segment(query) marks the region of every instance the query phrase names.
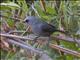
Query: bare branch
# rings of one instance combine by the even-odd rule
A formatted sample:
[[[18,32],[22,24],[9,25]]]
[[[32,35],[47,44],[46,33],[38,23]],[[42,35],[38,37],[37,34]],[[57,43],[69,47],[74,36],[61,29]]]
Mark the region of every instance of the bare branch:
[[[27,49],[31,50],[36,53],[42,54],[43,52],[36,49],[31,46],[26,45],[13,40],[9,39],[6,40],[9,42],[9,43],[17,45],[25,49]]]
[[[23,37],[10,34],[0,34],[2,36],[6,37],[17,38],[27,40],[33,40],[30,38],[27,37],[29,36]]]
[[[65,48],[59,46],[54,44],[50,44],[50,47],[55,49],[58,50],[59,50],[65,53],[73,55],[77,57],[80,57],[80,52],[75,51]]]
[[[76,51],[75,51],[65,48],[59,46],[54,44],[50,44],[50,47],[55,49],[58,50],[59,50],[65,53],[73,55],[77,57],[80,57],[80,53]],[[21,42],[14,41],[12,40],[7,41],[10,42],[10,43],[18,45],[26,49],[29,49],[35,52],[40,53],[44,53],[41,51],[39,51],[34,48],[30,46],[28,46],[24,44]],[[23,37],[14,35],[6,34],[0,34],[0,36],[9,37],[15,38],[24,39],[34,40],[35,39],[31,39],[27,37]],[[72,43],[74,41],[73,39]]]
[[[70,37],[65,36],[67,37],[62,37],[56,36],[58,37],[52,37],[53,40],[54,38],[58,40],[62,40],[70,42],[72,42],[77,43],[73,40],[75,39]],[[80,43],[80,39],[76,39],[78,43]]]
[[[9,37],[22,39],[27,40],[34,40],[35,36],[31,37],[27,36],[19,36],[8,34],[2,34],[1,32],[0,36]],[[73,38],[69,37],[62,37],[56,36],[58,37],[52,37],[53,40],[54,38],[58,40],[62,40],[70,42],[72,42],[76,43]],[[45,39],[43,37],[39,37],[38,39]],[[80,42],[80,40],[76,39],[78,42],[79,44]]]

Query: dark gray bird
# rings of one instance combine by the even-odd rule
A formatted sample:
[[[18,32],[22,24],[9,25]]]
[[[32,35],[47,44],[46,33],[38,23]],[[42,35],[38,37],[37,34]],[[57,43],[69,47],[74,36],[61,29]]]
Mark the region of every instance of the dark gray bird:
[[[56,29],[56,27],[50,24],[49,24],[46,22],[35,16],[27,16],[24,21],[30,25],[33,33],[37,36],[41,36],[46,37],[50,36],[52,33],[56,32],[60,32],[66,34],[66,32],[62,31]]]

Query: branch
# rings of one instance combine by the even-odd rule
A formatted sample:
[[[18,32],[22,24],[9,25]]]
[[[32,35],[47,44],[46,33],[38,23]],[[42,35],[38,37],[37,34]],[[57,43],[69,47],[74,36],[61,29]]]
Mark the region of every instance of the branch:
[[[6,37],[17,38],[27,40],[33,40],[30,38],[28,38],[28,36],[25,37],[13,35],[11,34],[0,34],[0,36]]]
[[[36,53],[39,53],[37,54],[41,57],[38,59],[45,60],[46,60],[47,57],[47,60],[52,60],[48,55],[48,54],[42,51],[32,47],[33,46],[26,45],[13,40],[9,39],[6,40],[9,42],[9,43],[17,45],[21,47],[21,48],[28,49]],[[43,59],[43,57],[44,57],[44,58]]]
[[[32,37],[27,36],[23,36],[22,38],[22,36],[18,36],[9,34],[2,34],[1,32],[0,36],[9,37],[22,39],[27,40],[34,40],[35,36],[30,36]],[[67,37],[62,37],[56,36],[58,37],[52,37],[52,39],[63,40],[65,41],[72,42],[76,43],[73,38]],[[37,39],[43,39],[45,37],[40,37]],[[80,44],[80,40],[76,39],[77,40]]]
[[[76,51],[70,50],[66,48],[64,48],[54,44],[50,44],[50,47],[61,51],[65,53],[70,54],[75,56],[80,57],[80,53]],[[9,40],[9,42],[20,46],[24,48],[29,49],[35,52],[40,53],[44,53],[41,51],[37,51],[37,50],[30,46],[30,47],[26,45],[15,41]],[[26,39],[33,40],[35,39],[31,39],[27,37],[23,37],[14,35],[6,34],[0,34],[0,36],[9,37],[15,38]],[[73,41],[74,41],[74,40],[73,39]]]
[[[17,45],[25,49],[27,49],[31,50],[36,53],[42,54],[44,52],[37,50],[39,49],[36,49],[31,46],[26,45],[13,40],[9,39],[5,40],[9,42],[9,43]]]
[[[70,37],[65,36],[67,37],[62,37],[58,36],[56,37],[52,37],[53,40],[54,38],[58,40],[62,40],[70,42],[77,43],[73,40],[75,39]],[[77,42],[80,43],[80,39],[76,39]]]
[[[75,51],[65,48],[59,46],[54,44],[50,44],[50,47],[55,49],[58,50],[59,50],[65,53],[73,55],[77,57],[80,57],[80,53],[76,51]]]

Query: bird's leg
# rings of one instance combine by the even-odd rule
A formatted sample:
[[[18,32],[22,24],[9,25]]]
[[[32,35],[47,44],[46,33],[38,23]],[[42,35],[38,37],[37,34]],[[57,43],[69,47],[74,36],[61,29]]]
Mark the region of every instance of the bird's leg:
[[[35,44],[37,40],[40,36],[38,36],[34,38],[33,41],[32,45],[34,45]]]
[[[41,36],[37,36],[36,38],[35,36],[34,42],[38,41],[36,40]]]
[[[50,44],[51,37],[48,38],[47,47],[49,47],[49,42]]]
[[[49,48],[49,44],[51,39],[50,35],[47,40],[47,43],[45,45],[45,50],[48,50]]]

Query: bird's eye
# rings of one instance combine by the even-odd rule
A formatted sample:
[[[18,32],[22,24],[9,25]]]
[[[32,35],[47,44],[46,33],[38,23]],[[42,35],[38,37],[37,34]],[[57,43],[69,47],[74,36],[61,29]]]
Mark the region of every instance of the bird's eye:
[[[27,22],[29,22],[28,18],[26,21]]]

